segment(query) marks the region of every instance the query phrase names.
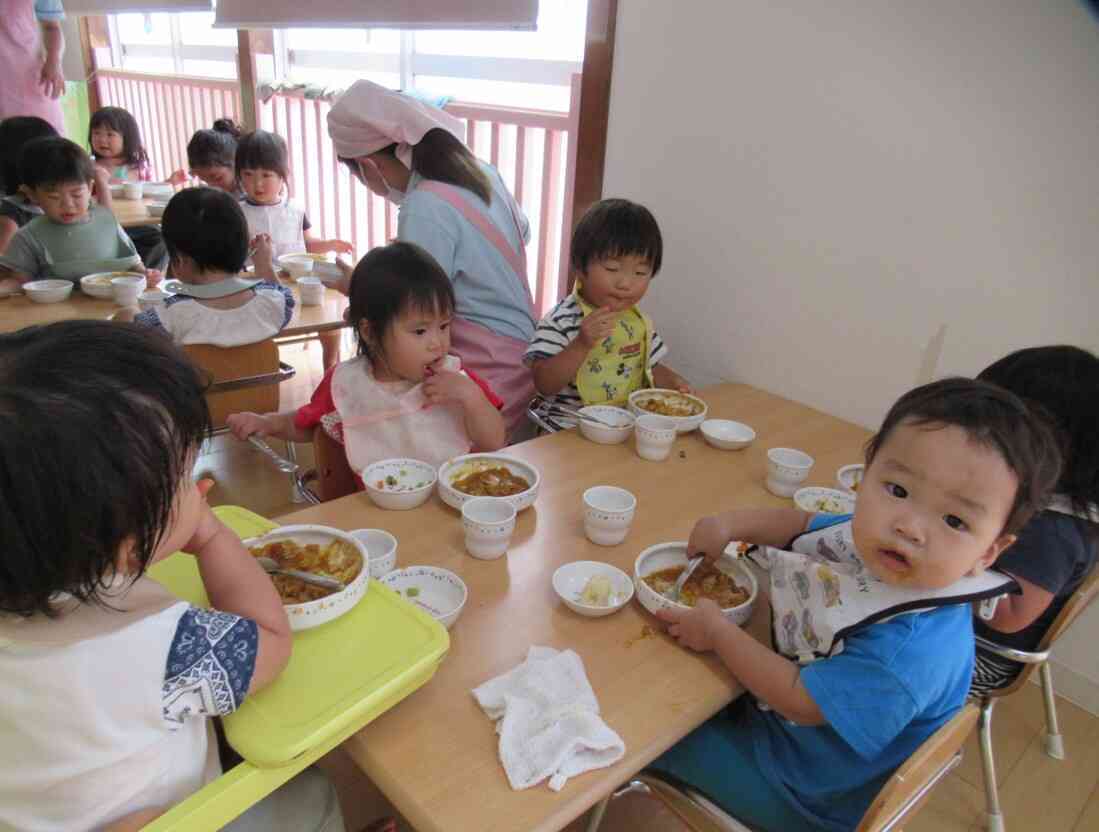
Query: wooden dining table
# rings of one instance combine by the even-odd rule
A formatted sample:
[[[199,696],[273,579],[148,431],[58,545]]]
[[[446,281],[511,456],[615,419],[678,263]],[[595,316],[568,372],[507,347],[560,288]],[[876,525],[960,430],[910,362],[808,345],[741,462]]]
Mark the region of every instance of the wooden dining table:
[[[122,228],[129,228],[139,226],[160,226],[161,218],[152,216],[148,210],[148,204],[154,200],[145,198],[139,200],[127,199],[120,197],[113,197],[111,209]]]
[[[747,385],[724,384],[701,390],[711,418],[735,419],[754,427],[758,438],[744,451],[722,451],[707,445],[698,431],[678,436],[669,459],[655,463],[638,458],[632,440],[618,445],[595,445],[571,429],[509,447],[506,452],[535,465],[542,475],[539,495],[531,508],[520,513],[508,554],[497,561],[476,560],[465,552],[461,515],[434,495],[425,505],[410,511],[381,511],[362,492],[283,517],[284,523],[316,523],[345,529],[382,528],[398,537],[398,566],[431,565],[453,570],[466,583],[470,595],[451,632],[451,650],[431,682],[345,742],[346,751],[418,832],[548,832],[565,827],[743,691],[714,655],[699,655],[677,645],[635,599],[608,618],[585,618],[569,610],[555,594],[550,580],[558,566],[577,560],[607,561],[633,576],[635,559],[644,548],[663,542],[686,540],[696,519],[732,507],[792,506],[792,501],[771,496],[764,488],[768,447],[802,448],[817,460],[805,484],[833,485],[838,467],[862,460],[867,430]],[[498,757],[498,735],[471,695],[472,689],[521,663],[532,645],[574,650],[581,658],[607,724],[623,738],[627,752],[618,764],[572,778],[558,794],[542,784],[518,792],[510,787]],[[587,541],[583,529],[582,492],[597,483],[628,488],[638,499],[636,516],[626,540],[617,546],[603,547]],[[748,626],[761,640],[769,637],[767,604],[759,604]]]
[[[68,299],[57,303],[41,304],[33,302],[25,295],[16,295],[0,299],[0,332],[11,332],[28,326],[77,319],[107,319],[121,308],[113,301],[87,296],[76,287]],[[296,302],[291,319],[278,337],[304,336],[337,329],[347,326],[343,316],[348,304],[347,297],[333,289],[326,288],[322,304],[309,306],[301,305],[298,286],[290,280],[283,280],[284,284],[292,289]]]

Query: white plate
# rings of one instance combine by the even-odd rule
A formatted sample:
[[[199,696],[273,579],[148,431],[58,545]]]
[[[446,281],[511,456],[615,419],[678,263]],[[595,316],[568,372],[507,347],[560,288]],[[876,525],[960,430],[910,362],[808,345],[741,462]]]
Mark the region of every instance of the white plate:
[[[475,495],[468,495],[453,488],[451,483],[455,479],[460,479],[465,474],[460,469],[471,461],[484,460],[498,466],[505,467],[513,474],[526,480],[531,485],[527,490],[511,496],[500,498],[509,501],[518,512],[528,507],[535,501],[540,485],[540,473],[533,465],[514,457],[497,453],[479,453],[460,456],[447,461],[440,466],[438,473],[438,485],[440,495],[444,502],[460,511],[463,504]]]
[[[425,610],[449,630],[462,611],[468,597],[468,590],[464,582],[454,573],[442,568],[426,566],[412,566],[390,572],[378,581],[399,594],[406,600]]]
[[[838,514],[848,514],[853,513],[855,505],[855,499],[851,493],[835,489],[822,487],[803,487],[794,492],[793,499],[795,503],[801,510],[813,513]]]
[[[838,468],[836,476],[837,482],[843,490],[851,494],[857,494],[856,484],[860,483],[865,473],[865,465],[861,464],[851,464]]]
[[[425,502],[434,490],[437,474],[434,468],[426,462],[409,458],[394,458],[373,463],[361,472],[360,476],[372,501],[381,508],[393,510],[407,510],[417,507]]]
[[[671,601],[651,588],[643,581],[643,577],[660,570],[687,564],[687,541],[679,541],[654,545],[644,550],[638,557],[635,563],[634,579],[638,601],[652,614],[662,609],[683,611],[691,608],[686,605]],[[754,575],[735,554],[739,544],[735,541],[728,545],[716,564],[717,568],[734,578],[738,585],[749,589],[749,599],[742,604],[722,610],[722,616],[741,627],[749,620],[758,594],[758,584]]]
[[[577,561],[560,566],[553,574],[552,582],[555,592],[568,607],[582,616],[595,618],[610,615],[625,606],[634,595],[634,585],[627,574],[611,564],[593,561]],[[605,576],[612,584],[611,603],[606,606],[597,606],[586,604],[579,600],[588,581],[597,576]]]
[[[678,434],[695,430],[707,418],[708,406],[704,401],[696,396],[682,393],[674,390],[661,388],[651,388],[636,391],[628,397],[629,410],[637,416],[653,413],[640,407],[638,403],[651,398],[665,396],[684,397],[702,406],[702,410],[698,413],[690,416],[667,416],[675,421]]]
[[[317,544],[323,546],[335,539],[345,540],[358,551],[361,558],[361,567],[357,576],[341,591],[317,600],[303,603],[284,605],[292,630],[297,631],[309,629],[336,619],[354,607],[366,592],[370,578],[369,555],[364,545],[346,532],[330,527],[308,524],[281,526],[264,535],[243,540],[245,546],[261,545],[284,540],[291,540],[300,545]]]

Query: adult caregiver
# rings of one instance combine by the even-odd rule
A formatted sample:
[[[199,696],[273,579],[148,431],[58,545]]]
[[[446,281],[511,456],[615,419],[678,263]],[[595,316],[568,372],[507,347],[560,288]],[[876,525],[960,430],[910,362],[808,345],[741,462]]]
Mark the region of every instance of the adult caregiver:
[[[64,16],[61,0],[0,0],[0,119],[15,116],[37,116],[51,123],[60,134],[64,132],[63,117],[59,99],[66,89],[61,64],[64,41],[60,23]]]
[[[399,205],[397,239],[418,244],[430,253],[452,280],[457,303],[451,330],[451,348],[471,370],[485,378],[504,402],[503,415],[512,439],[521,438],[526,428],[525,411],[535,393],[531,373],[521,360],[535,329],[534,308],[527,276],[524,245],[529,238],[529,224],[495,168],[476,159],[463,142],[463,123],[440,109],[368,81],[359,80],[334,102],[328,117],[328,129],[338,156],[371,191]]]

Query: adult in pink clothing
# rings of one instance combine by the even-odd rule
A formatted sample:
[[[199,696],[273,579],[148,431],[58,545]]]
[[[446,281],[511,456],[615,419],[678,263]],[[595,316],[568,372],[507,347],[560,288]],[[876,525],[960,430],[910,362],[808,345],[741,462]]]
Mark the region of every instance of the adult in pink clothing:
[[[51,123],[60,134],[65,132],[59,97],[65,92],[65,81],[61,65],[64,40],[60,25],[65,16],[61,0],[0,0],[0,80],[0,119],[12,116],[37,116]]]

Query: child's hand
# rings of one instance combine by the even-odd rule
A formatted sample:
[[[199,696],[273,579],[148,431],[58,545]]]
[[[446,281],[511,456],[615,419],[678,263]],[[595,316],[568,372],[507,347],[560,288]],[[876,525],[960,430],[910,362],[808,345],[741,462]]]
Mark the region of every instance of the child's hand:
[[[22,293],[22,283],[14,277],[0,279],[0,297],[4,297],[9,295]]]
[[[255,266],[257,275],[264,273],[274,274],[273,249],[273,242],[269,234],[262,233],[255,236],[250,242],[250,247],[252,254],[252,259]]]
[[[161,282],[163,275],[160,270],[148,268],[145,272],[147,287],[151,288],[156,286]]]
[[[699,652],[705,652],[715,649],[715,635],[725,621],[717,604],[709,599],[701,599],[695,607],[685,611],[675,610],[659,610],[656,614],[658,618],[668,624],[667,632],[682,645]]]
[[[345,241],[336,239],[328,241],[327,247],[329,251],[339,254],[353,255],[354,251],[353,246]]]
[[[227,425],[234,436],[241,441],[247,440],[249,436],[254,435],[262,438],[270,434],[273,428],[265,417],[259,414],[248,412],[230,414],[227,418]]]
[[[688,557],[693,557],[702,553],[707,559],[712,561],[719,558],[728,544],[734,537],[733,531],[729,528],[722,514],[702,518],[696,523],[689,537],[687,552]]]
[[[602,307],[586,316],[581,323],[579,338],[584,345],[590,350],[612,333],[619,315],[619,310],[609,307]]]
[[[425,376],[423,383],[423,391],[426,399],[433,404],[442,404],[450,402],[458,402],[463,404],[468,401],[471,396],[480,394],[480,388],[465,373],[441,369],[437,369],[433,366],[428,368],[431,372]],[[440,368],[445,358],[436,363]]]
[[[110,195],[110,176],[107,170],[95,164],[93,174],[93,196],[99,204],[104,204],[105,198],[109,203]]]
[[[187,184],[189,178],[186,172],[181,169],[177,169],[166,179],[167,183],[175,186],[179,186]]]

